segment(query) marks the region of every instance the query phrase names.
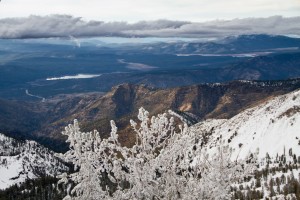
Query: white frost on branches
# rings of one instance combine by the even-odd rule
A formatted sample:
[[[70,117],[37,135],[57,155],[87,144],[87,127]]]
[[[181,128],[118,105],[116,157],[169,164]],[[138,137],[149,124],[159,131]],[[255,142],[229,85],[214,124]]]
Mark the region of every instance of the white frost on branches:
[[[70,150],[62,156],[66,161],[71,162],[75,165],[75,172],[70,174],[64,174],[59,182],[64,183],[69,185],[70,190],[66,199],[142,199],[225,199],[230,198],[230,186],[246,177],[250,176],[255,169],[256,162],[255,154],[246,161],[236,160],[230,161],[231,151],[228,147],[221,144],[217,151],[214,155],[209,156],[208,150],[202,147],[199,135],[202,133],[191,132],[185,124],[176,128],[173,117],[168,118],[166,114],[160,114],[149,119],[149,113],[141,107],[138,115],[139,123],[132,120],[130,122],[136,135],[136,141],[134,146],[130,148],[122,146],[118,140],[117,128],[113,120],[111,123],[112,128],[110,137],[106,139],[101,139],[100,134],[96,131],[84,133],[80,131],[77,120],[75,120],[73,125],[69,125],[62,134],[69,136],[67,141],[70,143]]]

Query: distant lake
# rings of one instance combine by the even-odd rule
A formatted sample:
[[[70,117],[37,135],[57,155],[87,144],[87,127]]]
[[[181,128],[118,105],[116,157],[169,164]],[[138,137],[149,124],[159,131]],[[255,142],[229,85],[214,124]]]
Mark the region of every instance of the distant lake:
[[[70,75],[66,76],[58,77],[47,78],[46,80],[50,81],[61,80],[78,79],[86,79],[93,78],[101,76],[101,74],[78,74],[76,75]]]

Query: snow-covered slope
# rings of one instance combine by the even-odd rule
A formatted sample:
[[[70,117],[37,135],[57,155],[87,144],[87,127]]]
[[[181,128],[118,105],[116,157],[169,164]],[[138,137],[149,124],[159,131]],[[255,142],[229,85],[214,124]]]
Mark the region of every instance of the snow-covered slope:
[[[53,152],[39,144],[33,141],[20,141],[6,136],[0,133],[0,189],[4,189],[14,184],[23,182],[28,179],[33,179],[45,175],[54,176],[68,170],[68,167],[63,164],[59,159],[55,157]]]
[[[228,120],[208,120],[194,125],[191,129],[205,135],[205,142],[208,148],[214,149],[218,140],[222,140],[231,147],[233,148],[232,158],[245,158],[249,152],[254,152],[259,148],[259,158],[264,158],[268,152],[270,158],[274,158],[278,155],[288,155],[293,154],[300,155],[300,90],[298,90],[288,94],[277,97],[256,107],[247,110]]]

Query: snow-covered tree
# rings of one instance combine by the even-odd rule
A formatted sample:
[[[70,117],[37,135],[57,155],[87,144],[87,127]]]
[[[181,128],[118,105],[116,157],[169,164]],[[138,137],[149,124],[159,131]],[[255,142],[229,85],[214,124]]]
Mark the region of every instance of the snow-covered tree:
[[[220,145],[216,152],[212,153],[200,145],[199,137],[201,133],[194,132],[189,129],[186,124],[175,126],[173,117],[169,118],[167,114],[160,114],[151,118],[146,110],[141,108],[138,115],[139,123],[132,120],[130,122],[136,135],[136,141],[134,146],[130,148],[121,145],[118,140],[117,128],[112,120],[111,122],[112,130],[109,138],[105,139],[100,139],[100,134],[96,131],[84,133],[80,131],[77,120],[75,120],[73,125],[68,126],[63,133],[68,136],[68,141],[70,144],[70,150],[62,156],[66,161],[71,162],[75,165],[75,172],[71,174],[64,174],[61,178],[60,183],[64,183],[69,185],[68,196],[64,199],[185,199],[226,199],[230,197],[230,186],[234,183],[250,175],[255,169],[255,155],[244,161],[238,160],[231,161],[231,150],[226,146]]]

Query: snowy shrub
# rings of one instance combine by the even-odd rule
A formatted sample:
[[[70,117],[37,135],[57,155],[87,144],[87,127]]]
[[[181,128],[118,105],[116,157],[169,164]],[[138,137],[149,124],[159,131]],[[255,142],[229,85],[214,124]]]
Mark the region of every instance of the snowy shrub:
[[[226,199],[230,198],[231,194],[230,186],[234,183],[238,182],[251,175],[255,169],[256,163],[255,155],[244,161],[236,160],[234,161],[230,160],[231,154],[231,150],[227,146],[223,146],[221,141],[219,147],[216,152],[210,152],[206,149],[201,147],[199,139],[200,133],[196,133],[189,130],[186,124],[177,127],[175,126],[173,117],[168,118],[166,113],[149,118],[149,113],[141,107],[138,114],[139,124],[131,119],[130,123],[136,135],[136,141],[134,146],[130,148],[121,145],[118,140],[117,128],[113,120],[111,122],[112,130],[109,138],[105,139],[100,139],[100,134],[96,131],[84,133],[80,131],[77,120],[75,120],[73,125],[69,125],[62,134],[69,136],[67,142],[70,142],[70,150],[61,157],[75,165],[75,172],[70,174],[63,174],[59,182],[64,183],[69,185],[68,195],[64,199],[182,199]]]

